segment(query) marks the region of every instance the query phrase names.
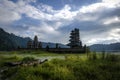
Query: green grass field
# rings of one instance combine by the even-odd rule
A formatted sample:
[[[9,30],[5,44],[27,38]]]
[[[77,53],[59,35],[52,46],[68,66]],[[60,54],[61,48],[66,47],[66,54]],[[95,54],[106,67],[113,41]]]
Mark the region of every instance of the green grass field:
[[[120,55],[106,54],[105,53],[99,54],[94,53],[82,54],[62,54],[50,53],[42,51],[30,51],[23,50],[25,51],[18,51],[4,52],[0,52],[0,71],[1,69],[0,76],[0,80],[120,80]],[[23,66],[9,67],[4,65],[5,62],[11,62],[24,60],[22,59],[26,57],[32,57],[38,59],[48,58],[48,61],[42,64],[41,64],[34,66]],[[3,70],[5,71],[2,71]]]

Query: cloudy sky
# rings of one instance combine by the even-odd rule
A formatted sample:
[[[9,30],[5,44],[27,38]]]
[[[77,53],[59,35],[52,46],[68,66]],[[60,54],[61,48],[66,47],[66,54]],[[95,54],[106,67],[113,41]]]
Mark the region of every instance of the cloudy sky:
[[[88,45],[102,43],[107,44],[109,43],[120,42],[120,0],[0,0],[0,27],[4,29],[6,31],[24,37],[29,37],[33,38],[35,36],[33,35],[38,35],[40,41],[49,42],[61,43],[65,44],[68,43],[69,39],[69,34],[71,30],[75,28],[79,28],[80,30],[80,36],[83,43]]]

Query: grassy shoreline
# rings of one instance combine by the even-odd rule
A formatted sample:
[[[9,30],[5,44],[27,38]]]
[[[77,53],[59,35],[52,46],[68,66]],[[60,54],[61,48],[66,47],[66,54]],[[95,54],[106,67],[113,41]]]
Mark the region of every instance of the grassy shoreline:
[[[1,69],[7,68],[7,70],[1,73],[1,80],[7,80],[5,79],[12,80],[119,80],[120,78],[120,56],[118,55],[107,55],[92,53],[87,56],[86,54],[59,54],[51,53],[40,51],[11,51],[13,52],[9,52],[3,53],[5,52],[0,52],[0,69]],[[64,56],[65,58],[66,59],[54,58],[52,59],[47,62],[43,63],[45,64],[40,64],[36,66],[26,66],[10,67],[4,66],[5,61],[6,62],[13,61],[20,61],[24,58],[20,56],[22,56],[27,57],[24,55],[29,55],[27,54],[32,55],[28,57],[40,57],[45,56],[43,57],[51,56],[55,57],[60,56]]]

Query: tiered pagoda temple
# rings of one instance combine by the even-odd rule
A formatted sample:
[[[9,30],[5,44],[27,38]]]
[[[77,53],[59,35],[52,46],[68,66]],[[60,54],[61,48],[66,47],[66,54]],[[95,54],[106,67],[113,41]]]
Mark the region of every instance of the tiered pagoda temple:
[[[70,47],[71,48],[82,48],[82,43],[79,36],[79,29],[75,28],[75,29],[71,31],[70,36],[70,41],[69,39],[70,43],[68,44]]]

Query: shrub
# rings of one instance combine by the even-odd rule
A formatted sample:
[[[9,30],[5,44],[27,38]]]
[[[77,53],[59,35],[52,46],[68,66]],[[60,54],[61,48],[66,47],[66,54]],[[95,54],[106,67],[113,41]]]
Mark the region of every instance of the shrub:
[[[96,60],[97,58],[96,52],[95,51],[92,55],[92,60]]]
[[[35,58],[33,57],[25,57],[21,60],[24,62],[27,62],[35,60]]]
[[[88,58],[90,60],[96,60],[97,59],[97,55],[96,52],[92,52],[94,53],[89,53]]]
[[[106,59],[110,61],[119,61],[120,59],[120,57],[117,55],[111,54],[107,54]]]
[[[103,51],[102,54],[102,59],[105,59],[105,51]]]

